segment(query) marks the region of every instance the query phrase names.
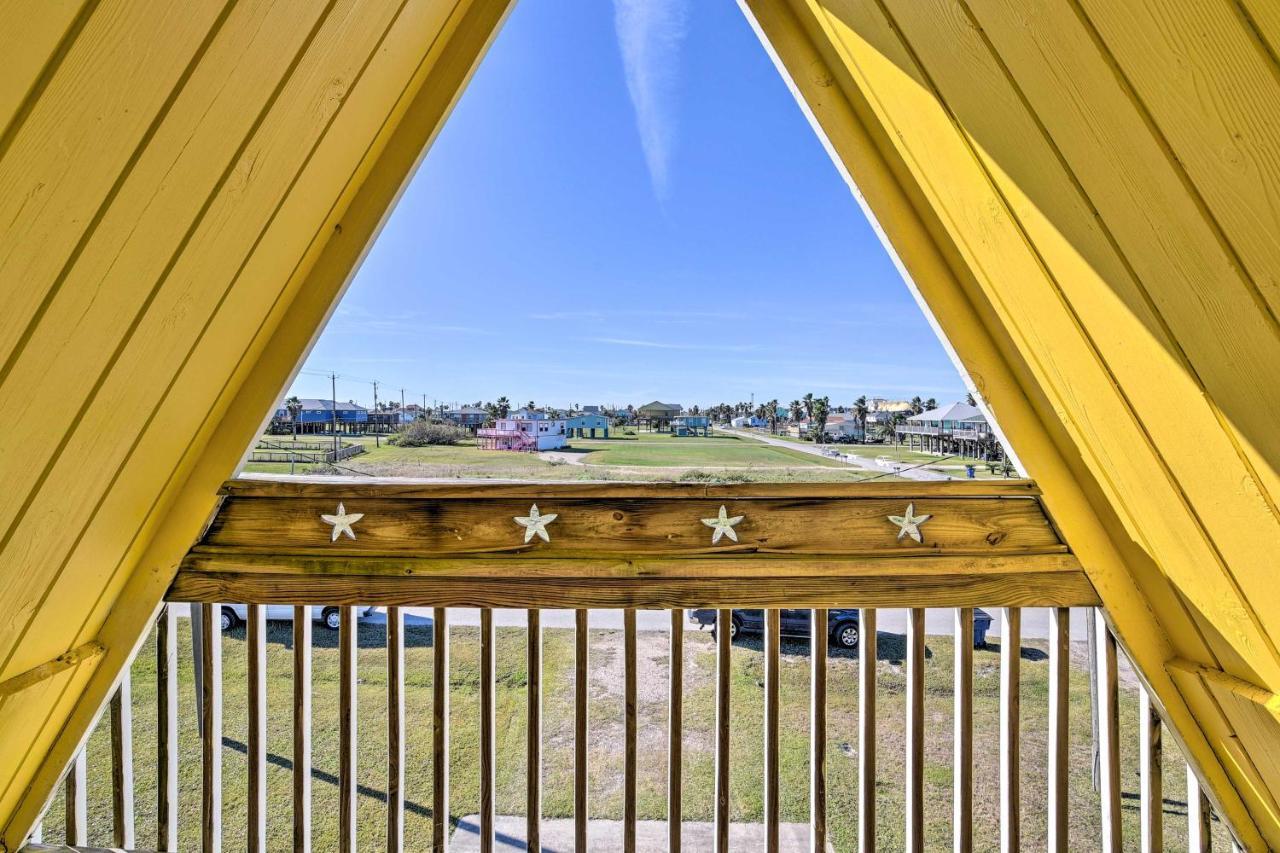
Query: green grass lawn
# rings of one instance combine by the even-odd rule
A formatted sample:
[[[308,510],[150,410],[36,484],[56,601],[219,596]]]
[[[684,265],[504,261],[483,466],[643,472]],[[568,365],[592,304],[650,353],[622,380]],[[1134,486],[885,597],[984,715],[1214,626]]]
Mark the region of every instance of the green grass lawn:
[[[622,811],[622,638],[619,631],[591,632],[591,816],[620,819]],[[359,832],[362,846],[380,850],[385,814],[385,635],[381,625],[361,625],[359,655]],[[828,767],[829,825],[836,850],[852,850],[856,837],[857,753],[857,660],[849,655],[829,658]],[[431,827],[431,630],[414,627],[407,631],[406,672],[407,756],[406,817],[407,849],[422,849]],[[902,848],[904,679],[901,636],[882,633],[878,666],[878,848]],[[761,820],[762,660],[758,640],[748,637],[734,647],[731,701],[733,711],[731,807],[734,821]],[[952,645],[949,637],[930,637],[926,670],[926,844],[931,850],[950,846]],[[705,821],[712,817],[714,650],[709,635],[695,631],[685,636],[685,819]],[[572,816],[572,631],[547,630],[544,642],[544,816]],[[525,635],[522,629],[499,629],[497,661],[497,810],[505,815],[524,813]],[[337,849],[337,635],[317,626],[314,655],[314,849]],[[641,632],[639,651],[639,817],[665,818],[667,635]],[[290,834],[291,656],[288,624],[271,624],[268,653],[268,847],[286,850]],[[452,635],[451,806],[455,818],[478,810],[478,640],[476,628],[455,628]],[[223,807],[224,850],[244,850],[246,811],[246,648],[242,628],[223,637],[224,692]],[[1044,845],[1047,664],[1042,643],[1028,643],[1023,650],[1022,786],[1023,846],[1029,850]],[[783,820],[808,820],[808,644],[790,642],[784,646],[781,735]],[[975,837],[979,849],[993,849],[998,835],[998,652],[990,649],[975,652]],[[155,666],[150,642],[132,668],[138,846],[155,843]],[[1098,849],[1098,805],[1089,780],[1088,676],[1076,668],[1071,681],[1071,849]],[[180,755],[181,849],[198,849],[200,792],[199,747],[193,703],[189,622],[180,623]],[[109,726],[103,722],[89,741],[90,844],[107,844],[110,838]],[[1137,849],[1137,696],[1126,688],[1121,697],[1125,849]],[[1166,845],[1185,845],[1184,769],[1171,742],[1165,739]],[[63,804],[59,793],[44,823],[46,840],[61,841]],[[1225,831],[1217,826],[1216,849],[1227,849]]]
[[[245,472],[279,474],[298,473],[361,474],[388,477],[509,479],[520,480],[597,480],[604,479],[657,481],[690,480],[724,482],[856,481],[869,475],[840,462],[735,436],[721,435],[679,438],[667,434],[640,432],[630,435],[618,430],[610,439],[574,439],[553,458],[533,454],[479,449],[471,440],[455,446],[399,447],[367,436],[342,439],[364,445],[367,451],[333,466],[279,463],[248,463]],[[275,446],[288,447],[290,437],[265,437]]]

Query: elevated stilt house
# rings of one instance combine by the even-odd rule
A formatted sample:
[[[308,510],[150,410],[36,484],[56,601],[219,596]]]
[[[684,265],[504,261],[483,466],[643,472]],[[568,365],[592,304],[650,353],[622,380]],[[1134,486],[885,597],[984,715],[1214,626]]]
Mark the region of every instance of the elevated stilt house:
[[[70,841],[84,843],[85,737],[103,714],[117,727],[112,842],[124,848],[177,849],[176,715],[197,710],[174,702],[173,602],[191,602],[209,627],[223,602],[249,603],[247,846],[262,850],[268,821],[287,820],[297,849],[307,849],[310,817],[309,619],[296,620],[290,813],[267,812],[262,606],[340,604],[339,847],[356,843],[355,604],[389,606],[389,717],[359,724],[387,727],[387,846],[404,842],[402,674],[398,606],[433,606],[442,629],[450,606],[482,606],[479,747],[478,780],[484,843],[494,839],[493,607],[625,608],[623,672],[633,697],[635,608],[718,607],[714,823],[718,850],[728,843],[730,772],[730,608],[766,609],[765,721],[777,721],[777,608],[862,607],[862,655],[875,661],[875,608],[909,606],[904,846],[923,850],[923,607],[952,607],[962,628],[978,606],[1002,607],[1005,723],[999,749],[1002,845],[1017,850],[1022,809],[1036,808],[1053,850],[1067,850],[1066,606],[1097,607],[1101,834],[1089,847],[1121,849],[1116,650],[1131,658],[1143,690],[1142,833],[1159,847],[1159,731],[1189,762],[1192,815],[1216,814],[1241,850],[1280,849],[1280,519],[1280,204],[1280,17],[1268,1],[1044,0],[1037,2],[742,0],[743,9],[1030,480],[1013,482],[752,486],[409,486],[230,480],[510,8],[506,0],[345,0],[296,4],[71,0],[13,5],[0,29],[0,410],[6,413],[0,480],[0,852],[24,849],[56,789],[67,790]],[[1048,752],[1024,759],[1048,779],[1044,803],[1019,799],[1018,608],[1054,607]],[[158,714],[156,836],[133,834],[127,668],[158,625]],[[220,645],[203,641],[200,846],[216,851],[222,835]],[[974,783],[969,692],[957,681],[954,807],[957,850],[970,840]],[[876,710],[862,703],[858,806],[874,816]],[[635,843],[638,720],[625,716],[622,827]],[[765,837],[777,837],[778,728],[764,726]],[[433,727],[433,814],[449,815],[447,722]],[[529,838],[538,839],[539,744],[528,742]],[[811,776],[814,844],[826,840],[826,777]],[[586,836],[588,751],[575,761],[575,823]],[[826,667],[812,667],[813,725],[825,723]],[[535,642],[527,708],[540,720],[541,688]],[[679,745],[681,679],[671,679],[673,745]],[[443,848],[447,821],[405,846]],[[656,759],[680,791],[681,752]],[[824,767],[826,732],[817,727],[812,766]],[[589,730],[585,694],[574,710],[579,739]],[[447,630],[433,654],[447,668]],[[871,818],[859,844],[877,849]],[[874,696],[874,665],[859,674]]]

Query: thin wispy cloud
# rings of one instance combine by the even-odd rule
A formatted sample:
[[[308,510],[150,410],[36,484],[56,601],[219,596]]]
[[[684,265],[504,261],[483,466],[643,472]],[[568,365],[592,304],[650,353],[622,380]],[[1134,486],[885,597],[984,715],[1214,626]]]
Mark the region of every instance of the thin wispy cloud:
[[[758,350],[758,346],[750,345],[728,345],[657,341],[642,339],[606,337],[591,337],[580,339],[585,342],[631,347],[670,350],[686,350],[732,352],[744,352]]]
[[[675,137],[674,105],[679,51],[687,31],[687,15],[686,0],[614,0],[615,27],[628,90],[635,114],[637,128],[655,196],[661,201],[667,199],[669,188],[669,164]]]

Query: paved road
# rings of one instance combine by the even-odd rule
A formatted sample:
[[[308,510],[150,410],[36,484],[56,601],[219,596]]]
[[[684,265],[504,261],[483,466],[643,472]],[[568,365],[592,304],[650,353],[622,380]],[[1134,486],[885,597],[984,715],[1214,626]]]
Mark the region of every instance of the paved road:
[[[844,457],[850,465],[882,474],[895,473],[902,478],[923,481],[933,481],[954,479],[947,475],[920,467],[903,467],[897,471],[891,471],[877,464],[874,460],[849,455]],[[793,442],[754,432],[742,430],[727,430],[716,428],[720,431],[759,441],[768,444],[829,459],[821,450],[822,446]]]

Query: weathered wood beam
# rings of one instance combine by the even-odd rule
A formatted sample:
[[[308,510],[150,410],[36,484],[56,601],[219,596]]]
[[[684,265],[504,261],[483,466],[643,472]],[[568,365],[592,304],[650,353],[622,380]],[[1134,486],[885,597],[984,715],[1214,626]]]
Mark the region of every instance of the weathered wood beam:
[[[849,606],[882,607],[943,607],[1018,606],[1064,607],[1097,605],[1099,598],[1083,572],[1077,570],[994,575],[972,574],[905,575],[886,572],[867,576],[677,577],[606,578],[519,576],[515,566],[511,577],[433,577],[376,575],[215,573],[181,571],[167,594],[170,601],[247,601],[270,604],[306,603],[344,605],[521,608],[617,608],[662,609],[687,607],[822,608]]]

